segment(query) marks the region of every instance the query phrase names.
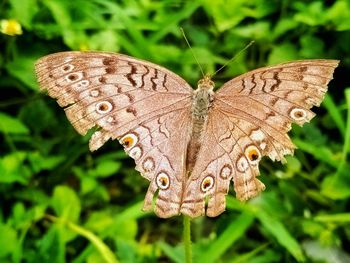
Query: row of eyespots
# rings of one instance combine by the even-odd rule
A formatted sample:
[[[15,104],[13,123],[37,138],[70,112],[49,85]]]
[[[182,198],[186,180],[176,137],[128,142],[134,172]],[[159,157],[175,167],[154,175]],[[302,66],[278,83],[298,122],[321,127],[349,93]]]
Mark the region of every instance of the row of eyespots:
[[[200,190],[204,193],[206,193],[213,188],[215,183],[215,179],[213,175],[211,174],[207,174],[209,175],[205,176],[200,185]],[[219,174],[221,178],[226,179],[230,178],[230,177],[232,174],[232,166],[228,164],[225,164],[221,169]]]
[[[236,164],[238,171],[244,172],[249,168],[249,164],[256,165],[261,160],[261,155],[257,147],[253,145],[249,145],[245,150],[245,155],[238,159]],[[138,141],[138,136],[134,133],[129,133],[121,138],[121,142],[124,146],[129,151],[129,155],[135,159],[141,158],[142,154],[142,148],[136,145]],[[166,172],[162,171],[156,175],[156,183],[159,189],[165,190],[169,188],[170,184],[170,179]],[[213,188],[215,181],[214,176],[208,174],[202,181],[200,187],[202,192],[206,193]],[[152,172],[155,168],[155,163],[152,157],[148,157],[142,162],[142,167],[145,172]],[[225,179],[230,177],[232,173],[232,167],[226,163],[221,169],[219,175]]]
[[[90,83],[90,81],[85,79],[81,79],[83,78],[83,73],[81,72],[75,72],[69,74],[65,76],[65,78],[68,83],[75,83],[71,86],[76,89],[88,87]],[[111,102],[107,101],[100,101],[95,104],[95,108],[97,113],[100,114],[105,114],[110,112],[113,110],[113,106]],[[63,72],[67,73],[71,72],[74,68],[74,66],[70,64],[66,64],[61,67],[61,68]],[[90,96],[95,98],[99,96],[101,92],[97,89],[92,89],[90,92]],[[114,118],[113,117],[109,117],[108,122],[110,123],[114,122]],[[138,156],[137,152],[135,156]]]
[[[135,133],[131,133],[124,135],[120,140],[121,144],[125,147],[125,149],[129,151],[129,155],[136,160],[141,158],[142,154],[142,150],[141,146],[138,146],[137,143],[139,139],[137,134]],[[157,175],[155,181],[159,189],[163,190],[167,190],[169,188],[170,184],[170,178],[166,171],[160,171]],[[142,167],[145,172],[152,172],[155,168],[155,163],[153,158],[151,157],[147,157],[142,163]]]
[[[69,73],[71,74],[66,75],[65,78],[68,83],[71,83],[76,82],[82,79],[83,77],[83,73],[81,72],[70,73],[71,72],[72,72],[75,67],[71,64],[63,64],[65,65],[61,66],[61,71],[64,73]]]
[[[89,87],[88,86],[90,85],[90,81],[85,79],[81,79],[83,78],[83,73],[81,72],[74,72],[76,73],[71,73],[65,76],[66,81],[69,83],[75,83],[71,86],[76,89]],[[111,109],[111,104],[108,102],[104,101],[96,105],[97,112],[101,114],[104,114],[108,112],[107,109]],[[69,64],[61,66],[62,71],[66,73],[70,72],[74,69],[74,65]],[[97,89],[92,89],[90,92],[90,96],[93,97],[97,97],[100,95],[100,91]]]
[[[90,85],[90,81],[85,79],[83,79],[83,73],[81,72],[75,72],[69,74],[65,76],[66,81],[69,83],[75,83],[71,86],[76,89],[89,87],[88,86]],[[97,103],[96,102],[95,109],[96,107],[96,112],[100,114],[105,114],[111,111],[113,108],[112,104],[108,101],[102,101]],[[71,72],[74,68],[74,66],[70,64],[66,64],[61,67],[62,71],[66,73]],[[90,96],[93,97],[98,97],[100,94],[99,90],[95,89],[94,89],[90,91]]]
[[[83,73],[81,72],[73,72],[75,73],[71,73],[65,76],[65,81],[66,79],[67,83],[75,83],[71,86],[76,89],[88,87],[90,85],[90,81],[85,79],[83,79]],[[72,71],[74,68],[74,66],[70,64],[66,64],[61,67],[61,69],[64,73],[68,73]],[[90,91],[90,96],[94,97],[98,97],[100,92],[96,89]]]
[[[138,140],[138,135],[135,133],[131,133],[124,135],[120,140],[120,142],[125,148],[128,152],[130,156],[136,160],[140,159],[143,153],[142,147],[136,145],[139,139]]]
[[[138,139],[138,135],[135,133],[129,133],[122,137],[120,141],[125,148],[129,151],[130,156],[136,159],[140,158],[142,154],[142,150],[141,150],[140,146],[137,146]],[[164,171],[160,171],[156,176],[155,181],[159,189],[163,190],[167,190],[170,185],[170,176]],[[201,191],[205,193],[212,189],[215,181],[214,176],[208,174],[202,181],[201,186],[200,184]],[[154,171],[155,167],[155,163],[153,157],[146,157],[142,163],[142,167],[145,172],[150,172]],[[225,179],[230,177],[232,173],[232,169],[231,165],[225,164],[220,171],[220,176]]]
[[[129,155],[135,159],[137,160],[137,159],[141,158],[142,154],[142,149],[141,147],[137,145],[138,140],[138,135],[135,133],[129,133],[121,138],[120,140],[123,145],[126,149],[127,150],[129,150]],[[170,178],[166,171],[160,171],[156,176],[155,181],[156,183],[158,188],[162,190],[166,190],[169,188],[170,184]],[[153,158],[151,157],[147,157],[142,163],[142,167],[145,172],[152,172],[155,168],[155,163]]]
[[[85,79],[83,79],[83,73],[81,72],[73,72],[75,73],[71,73],[65,76],[65,81],[66,79],[67,83],[75,83],[71,86],[76,89],[88,87],[90,85],[90,81]],[[64,73],[68,73],[72,71],[74,68],[75,67],[71,64],[66,64],[61,67],[61,69]],[[99,90],[95,89],[94,89],[90,91],[90,96],[94,97],[98,97],[100,93]]]
[[[245,153],[245,157],[243,156],[237,160],[237,169],[241,172],[243,172],[247,170],[249,166],[249,163],[253,165],[255,165],[260,161],[261,157],[259,150],[254,145],[250,145],[246,148]],[[214,187],[215,183],[215,179],[213,175],[212,174],[208,174],[202,181],[200,185],[200,189],[203,193],[207,193]],[[230,165],[226,164],[221,168],[220,175],[221,177],[225,179],[231,176],[232,172],[232,168]]]

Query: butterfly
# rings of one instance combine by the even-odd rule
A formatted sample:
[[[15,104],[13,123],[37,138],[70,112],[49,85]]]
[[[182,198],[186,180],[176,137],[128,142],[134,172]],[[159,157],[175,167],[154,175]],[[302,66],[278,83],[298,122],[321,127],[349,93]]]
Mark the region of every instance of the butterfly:
[[[38,60],[35,66],[36,76],[41,87],[63,107],[68,118],[78,133],[85,135],[91,128],[96,128],[89,142],[90,151],[98,150],[109,139],[117,139],[124,147],[127,154],[135,160],[136,168],[150,183],[144,202],[143,210],[154,210],[159,217],[166,218],[184,213],[193,218],[206,214],[212,218],[222,213],[226,206],[226,197],[232,180],[238,200],[247,200],[254,197],[264,190],[266,186],[256,177],[260,175],[258,166],[262,156],[268,156],[273,160],[284,161],[284,155],[293,154],[295,147],[287,134],[293,122],[300,125],[310,121],[315,115],[309,108],[320,105],[327,90],[327,86],[339,61],[322,59],[295,61],[257,69],[232,79],[214,92],[214,83],[208,75],[199,81],[196,91],[184,80],[174,73],[158,65],[121,54],[102,52],[62,52],[46,56]]]

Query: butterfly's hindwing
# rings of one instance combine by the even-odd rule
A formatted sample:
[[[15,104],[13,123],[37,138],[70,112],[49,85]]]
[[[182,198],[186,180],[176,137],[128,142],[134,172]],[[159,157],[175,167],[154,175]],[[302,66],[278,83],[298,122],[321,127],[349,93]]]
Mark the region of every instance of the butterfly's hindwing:
[[[188,140],[188,131],[185,127],[189,127],[190,119],[186,108],[180,110],[168,113],[143,123],[140,123],[136,129],[131,130],[126,134],[122,136],[119,140],[124,146],[128,154],[135,159],[136,165],[136,169],[146,178],[151,182],[144,202],[143,210],[148,210],[152,209],[153,197],[158,190],[155,212],[159,216],[165,218],[179,214],[183,190],[185,167],[185,151]],[[180,124],[183,129],[177,129]]]

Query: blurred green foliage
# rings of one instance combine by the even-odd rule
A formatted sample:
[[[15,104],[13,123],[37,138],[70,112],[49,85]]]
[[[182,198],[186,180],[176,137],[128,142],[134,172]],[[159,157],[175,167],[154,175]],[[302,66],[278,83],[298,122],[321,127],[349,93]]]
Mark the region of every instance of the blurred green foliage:
[[[193,221],[193,248],[194,262],[350,262],[349,248],[350,244],[350,165],[347,157],[350,151],[350,87],[350,1],[287,0],[257,1],[236,0],[166,1],[56,0],[6,0],[0,2],[0,19],[15,19],[22,27],[23,33],[15,37],[0,33],[0,140],[0,262],[184,262],[181,216],[165,220],[157,218],[154,214],[141,212],[142,200],[149,184],[134,169],[133,161],[126,157],[118,143],[110,142],[95,154],[88,151],[88,136],[82,138],[75,132],[53,100],[39,93],[33,70],[34,62],[43,55],[64,50],[99,50],[119,52],[154,62],[173,70],[194,85],[200,77],[200,72],[178,28],[183,27],[204,70],[212,73],[253,39],[256,43],[216,76],[215,81],[219,84],[237,75],[260,66],[304,58],[330,58],[342,60],[321,109],[315,109],[319,116],[303,128],[293,127],[292,138],[299,149],[294,157],[289,157],[286,166],[266,160],[262,160],[261,177],[268,188],[261,196],[245,204],[240,203],[229,193],[227,211],[218,218],[199,218]]]

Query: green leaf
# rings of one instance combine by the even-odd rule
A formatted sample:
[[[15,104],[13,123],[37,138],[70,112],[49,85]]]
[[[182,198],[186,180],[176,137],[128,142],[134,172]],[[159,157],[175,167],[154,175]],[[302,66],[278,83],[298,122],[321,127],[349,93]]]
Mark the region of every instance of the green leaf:
[[[340,199],[347,199],[350,195],[350,179],[349,175],[350,165],[346,164],[341,167],[341,169],[338,169],[336,173],[335,174],[331,174],[325,177],[321,184],[321,193],[326,196],[330,198],[335,200]]]
[[[270,31],[270,24],[267,22],[258,22],[253,24],[235,28],[234,31],[236,34],[242,37],[244,37],[248,39],[252,39],[257,40],[266,38],[266,36],[271,34]]]
[[[13,183],[18,182],[22,184],[26,184],[32,174],[32,172],[24,163],[26,159],[27,155],[27,153],[18,151],[7,155],[0,159],[0,182],[5,183]]]
[[[350,28],[350,5],[349,1],[343,0],[337,0],[327,11],[325,15],[326,18],[332,22],[336,26],[337,30],[349,30]]]
[[[247,2],[242,0],[231,1],[228,5],[227,1],[223,0],[211,1],[207,0],[203,2],[207,12],[210,13],[214,20],[216,26],[220,32],[222,32],[232,28],[239,24],[248,14],[250,10],[245,6]],[[222,7],[225,6],[225,8]]]
[[[110,51],[114,51],[114,52],[119,50],[118,37],[117,33],[115,31],[109,30],[105,30],[97,33],[92,36],[88,41],[88,45],[89,49],[93,50]]]
[[[0,112],[0,131],[4,133],[13,134],[27,134],[29,133],[29,129],[18,119],[4,113]]]
[[[162,13],[164,13],[162,17],[163,17],[160,24],[159,25],[159,29],[154,32],[150,37],[150,42],[155,43],[156,43],[166,36],[169,32],[176,31],[182,20],[188,20],[193,14],[201,5],[202,4],[198,1],[185,1],[185,6],[177,12],[175,13],[170,12],[170,13],[165,10],[161,10]]]
[[[90,241],[96,248],[100,253],[105,261],[105,262],[110,263],[117,263],[118,261],[114,254],[104,242],[97,236],[92,232],[68,220],[51,216],[47,217],[58,224],[62,224],[66,226],[72,231],[84,237]]]
[[[56,227],[51,227],[41,240],[38,243],[38,249],[37,249],[34,257],[32,262],[46,262],[65,263],[65,244],[64,240],[62,236],[62,231],[61,227],[60,227],[54,226]]]
[[[229,248],[240,238],[244,235],[245,231],[250,227],[253,222],[254,216],[247,212],[243,212],[237,219],[233,220],[217,239],[211,242],[210,246],[204,251],[196,258],[195,262],[214,262],[220,258],[225,252]]]
[[[38,89],[38,85],[36,79],[35,80],[34,67],[35,62],[37,59],[37,57],[32,57],[28,55],[23,54],[22,56],[19,56],[15,59],[8,63],[5,66],[9,73],[11,75],[25,84],[25,85],[33,90],[37,91]]]
[[[298,25],[298,24],[294,19],[288,18],[283,18],[278,21],[276,26],[274,28],[273,33],[273,37],[275,40],[278,36],[279,37],[289,31],[295,29]]]
[[[71,13],[70,12],[70,8],[75,5],[78,7],[76,1],[72,2],[60,1],[55,1],[49,0],[47,1],[43,1],[43,3],[50,11],[56,22],[59,27],[60,32],[64,42],[68,46],[72,49],[79,49],[81,44],[85,43],[86,35],[80,30],[74,30],[74,25],[72,21]]]
[[[315,58],[322,57],[325,52],[324,51],[325,44],[324,43],[322,40],[314,36],[310,35],[305,35],[300,38],[300,42],[302,47],[300,51],[300,55],[306,58]]]
[[[344,223],[349,223],[350,221],[350,213],[340,213],[336,214],[329,214],[319,215],[315,217],[314,216],[314,220],[322,222],[327,222]]]
[[[273,65],[273,64],[277,64],[279,63],[293,60],[298,59],[298,53],[296,49],[295,45],[294,45],[290,43],[284,43],[280,45],[278,45],[273,47],[272,51],[269,56],[268,60],[268,64]]]
[[[295,14],[294,19],[299,22],[303,23],[309,26],[315,26],[324,24],[326,20],[325,16],[325,12],[323,3],[320,1],[315,1],[310,3],[305,3],[300,1],[295,4],[295,8],[296,6],[300,11],[301,12]]]
[[[33,152],[28,154],[28,158],[31,163],[33,170],[37,173],[43,170],[50,170],[52,169],[61,163],[65,160],[65,156],[59,155],[61,156],[53,156],[55,155],[48,156],[44,156],[42,155],[38,152]]]
[[[75,192],[70,188],[66,186],[58,186],[56,187],[55,187],[52,199],[52,206],[58,216],[71,221],[76,222],[79,218],[81,208],[79,199]]]
[[[33,16],[37,13],[38,9],[37,0],[12,0],[8,1],[10,2],[12,8],[13,16],[14,17],[19,20],[21,24],[23,24],[25,27],[30,29],[32,26],[32,20]]]
[[[137,262],[137,247],[134,246],[133,242],[132,242],[129,240],[124,240],[121,238],[116,238],[116,243],[118,251],[119,251],[118,256],[122,263],[123,262]]]
[[[4,225],[0,223],[0,231],[1,235],[0,242],[0,257],[3,257],[10,254],[15,251],[18,245],[17,234],[15,230],[9,226],[8,225]]]
[[[98,164],[94,173],[95,175],[96,173],[96,177],[107,177],[113,175],[114,175],[118,172],[121,167],[121,162],[120,162],[108,160],[107,161],[103,161]]]

